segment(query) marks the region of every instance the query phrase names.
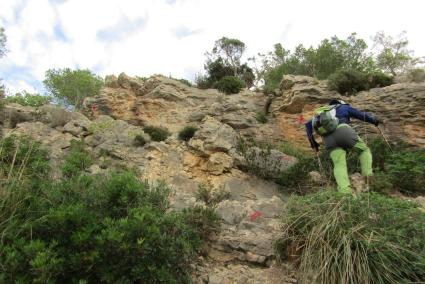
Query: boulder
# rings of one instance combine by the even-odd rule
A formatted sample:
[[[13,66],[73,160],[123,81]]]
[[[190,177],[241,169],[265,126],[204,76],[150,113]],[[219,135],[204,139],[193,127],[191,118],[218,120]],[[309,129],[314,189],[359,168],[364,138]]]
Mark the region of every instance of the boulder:
[[[212,174],[215,175],[219,175],[225,172],[228,172],[233,166],[233,158],[226,154],[222,152],[216,152],[218,153],[213,153],[209,158],[207,164],[207,171]]]
[[[118,78],[114,75],[107,75],[105,78],[105,86],[111,88],[119,88],[120,86],[118,82]]]
[[[206,116],[202,121],[200,127],[196,132],[194,136],[189,142],[189,146],[194,149],[208,156],[216,152],[221,152],[228,153],[231,149],[236,147],[237,141],[237,134],[233,128],[226,124],[222,123],[216,119],[210,116]]]
[[[131,90],[137,95],[142,95],[144,94],[143,89],[143,83],[142,81],[135,78],[130,77],[125,74],[126,73],[121,73],[118,77],[118,78],[117,82],[120,87],[126,89]]]

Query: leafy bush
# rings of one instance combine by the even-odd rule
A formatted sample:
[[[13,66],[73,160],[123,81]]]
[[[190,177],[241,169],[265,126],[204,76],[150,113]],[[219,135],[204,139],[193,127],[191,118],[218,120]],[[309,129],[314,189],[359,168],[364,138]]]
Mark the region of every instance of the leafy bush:
[[[408,77],[411,81],[419,83],[420,82],[424,82],[425,80],[425,69],[415,68],[417,69],[413,69],[408,72]]]
[[[267,115],[263,112],[257,112],[256,115],[256,120],[260,123],[264,124],[268,122],[268,120]]]
[[[169,188],[164,184],[151,185],[146,182],[141,182],[132,172],[111,172],[106,175],[76,175],[60,180],[51,180],[45,175],[41,182],[34,183],[35,178],[28,176],[30,182],[23,186],[14,182],[3,184],[0,191],[0,233],[2,237],[0,244],[0,283],[6,283],[166,283],[190,283],[189,265],[195,254],[209,234],[219,229],[219,220],[213,209],[196,207],[179,212],[170,211],[168,202]],[[4,169],[13,167],[15,161],[9,157],[17,157],[16,161],[26,161],[27,165],[24,170],[17,166],[16,173],[27,173],[33,170],[42,170],[38,174],[47,173],[44,166],[48,162],[43,152],[34,146],[31,151],[23,147],[19,149],[10,137],[6,142],[2,141],[3,148],[13,151],[1,152]],[[73,150],[82,146],[77,143]],[[16,148],[17,154],[13,154]]]
[[[166,129],[160,127],[152,126],[147,126],[143,128],[143,131],[149,135],[153,141],[157,141],[157,142],[166,140],[170,134]]]
[[[144,137],[142,137],[144,136],[139,134],[135,136],[134,139],[134,144],[139,147],[143,147],[146,143],[146,141]]]
[[[411,151],[407,150],[400,150],[393,153],[390,157],[385,163],[385,168],[387,172],[390,177],[393,184],[401,190],[407,192],[412,192],[425,193],[425,150],[415,150]]]
[[[25,92],[21,93],[23,94],[18,93],[13,96],[9,96],[5,98],[5,102],[8,103],[16,103],[24,106],[39,107],[43,105],[47,104],[51,101],[50,97],[37,94],[32,94]]]
[[[186,126],[182,129],[181,129],[178,135],[179,139],[183,141],[188,141],[193,137],[195,133],[198,129],[194,126]]]
[[[325,191],[300,197],[294,197],[290,199],[283,213],[283,236],[277,243],[277,248],[283,258],[292,250],[299,258],[299,274],[303,283],[410,283],[423,280],[425,276],[425,214],[418,209],[419,205],[411,202],[398,199],[385,197],[378,194],[360,194],[357,198],[334,192]]]
[[[355,70],[340,70],[329,76],[328,81],[329,89],[338,91],[340,94],[349,96],[361,91],[369,89],[368,78],[365,74]]]
[[[214,84],[215,89],[216,88],[220,91],[227,94],[235,94],[239,93],[242,88],[244,87],[244,83],[240,78],[233,76],[226,76],[221,79]]]
[[[393,76],[390,76],[384,73],[378,72],[370,74],[369,84],[369,88],[384,87],[388,86],[393,84],[394,80]]]
[[[69,178],[80,174],[88,169],[93,163],[93,159],[89,152],[84,149],[84,143],[79,141],[73,140],[71,143],[70,151],[65,158],[61,169],[64,176]]]

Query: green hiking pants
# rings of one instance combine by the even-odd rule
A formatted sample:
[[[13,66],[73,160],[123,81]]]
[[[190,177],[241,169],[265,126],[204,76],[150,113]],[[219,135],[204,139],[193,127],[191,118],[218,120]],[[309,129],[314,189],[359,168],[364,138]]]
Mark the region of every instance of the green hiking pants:
[[[351,188],[348,173],[346,159],[346,149],[339,147],[331,150],[330,155],[334,165],[334,175],[338,188],[339,192],[351,193]],[[361,171],[362,175],[366,177],[373,175],[372,166],[372,155],[370,150],[364,141],[359,137],[357,137],[357,141],[352,148],[360,152],[360,156],[359,156],[361,167]]]

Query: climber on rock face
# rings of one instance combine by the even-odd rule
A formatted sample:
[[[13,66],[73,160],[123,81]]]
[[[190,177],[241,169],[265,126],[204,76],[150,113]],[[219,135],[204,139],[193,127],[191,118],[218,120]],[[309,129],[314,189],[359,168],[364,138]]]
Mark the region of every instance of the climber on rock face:
[[[378,126],[383,121],[378,118],[367,113],[358,110],[341,100],[331,100],[329,105],[316,109],[314,117],[305,124],[308,138],[312,148],[317,152],[319,151],[319,146],[314,137],[314,132],[320,135],[325,145],[326,149],[330,151],[330,156],[333,162],[334,168],[334,175],[338,188],[340,192],[348,193],[352,192],[347,170],[346,155],[346,151],[350,149],[355,149],[360,151],[361,174],[367,179],[373,175],[372,168],[372,155],[370,150],[366,144],[349,124],[352,117]]]

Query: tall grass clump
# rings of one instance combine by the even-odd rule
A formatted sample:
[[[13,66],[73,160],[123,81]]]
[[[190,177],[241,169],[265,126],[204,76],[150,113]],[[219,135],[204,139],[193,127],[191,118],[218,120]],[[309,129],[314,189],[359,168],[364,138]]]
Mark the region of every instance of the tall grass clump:
[[[419,208],[418,204],[396,198],[387,197],[377,194],[360,194],[357,198],[335,192],[323,191],[313,194],[291,198],[283,213],[283,234],[276,246],[282,257],[297,257],[299,261],[299,272],[301,283],[417,283],[425,279],[425,214]]]

